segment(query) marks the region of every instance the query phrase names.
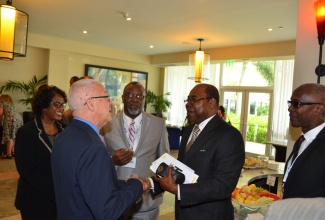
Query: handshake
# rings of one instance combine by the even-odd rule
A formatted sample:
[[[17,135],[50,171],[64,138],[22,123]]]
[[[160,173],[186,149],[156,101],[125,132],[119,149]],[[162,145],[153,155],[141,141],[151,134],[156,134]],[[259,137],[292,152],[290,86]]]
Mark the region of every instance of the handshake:
[[[149,178],[143,178],[136,175],[131,175],[130,178],[126,179],[126,183],[129,179],[137,179],[142,183],[143,187],[143,191],[147,191],[148,189],[152,187]]]
[[[162,162],[158,167],[156,171],[156,177],[152,177],[157,181],[160,182],[159,178],[167,177],[170,171],[173,178],[175,184],[180,184],[184,183],[185,179],[185,178],[184,174],[180,172],[177,167],[169,167],[166,163]],[[137,179],[142,183],[143,187],[143,191],[145,191],[153,187],[149,178],[143,178],[136,175],[131,175],[131,177],[125,181],[127,181],[133,178],[133,179]]]

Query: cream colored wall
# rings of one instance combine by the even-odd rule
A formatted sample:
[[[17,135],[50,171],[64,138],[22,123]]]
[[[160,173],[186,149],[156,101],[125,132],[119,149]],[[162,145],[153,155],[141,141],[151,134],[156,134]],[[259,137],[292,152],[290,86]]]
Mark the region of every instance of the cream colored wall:
[[[85,75],[85,64],[89,64],[116,68],[127,69],[145,72],[148,72],[148,89],[158,94],[162,92],[163,88],[162,83],[163,85],[163,69],[153,66],[145,64],[128,62],[126,61],[106,58],[75,53],[69,53],[64,51],[50,50],[50,61],[49,76],[49,84],[56,85],[64,90],[68,93],[69,87],[69,81],[71,77],[75,75],[80,77]],[[147,110],[151,113],[151,107]]]
[[[48,73],[49,84],[57,86],[67,92],[69,89],[69,81],[70,77],[75,75],[80,76],[84,75],[85,64],[90,64],[148,72],[148,89],[158,94],[162,94],[164,79],[164,68],[160,68],[159,65],[164,65],[167,63],[188,63],[188,52],[173,54],[168,54],[153,56],[147,56],[117,49],[59,39],[41,35],[29,34],[28,39],[28,44],[27,57],[23,58],[17,58],[13,61],[0,61],[0,75],[2,76],[0,83],[9,80],[29,80],[33,75],[42,76]],[[234,59],[264,57],[294,56],[294,47],[295,41],[288,42],[283,42],[264,44],[215,49],[206,51],[211,54],[211,60]],[[19,94],[12,94],[15,101],[22,96]],[[25,110],[24,106],[18,105],[17,107],[20,112]],[[153,112],[150,107],[148,112]],[[15,74],[6,74],[10,72]]]
[[[306,83],[317,83],[317,76],[315,73],[315,69],[318,64],[319,46],[317,38],[317,31],[315,18],[314,11],[314,1],[306,0],[300,0],[299,3],[298,19],[297,24],[296,49],[295,61],[294,74],[293,85],[293,89],[297,88],[300,85]],[[300,136],[301,132],[301,128],[296,128],[290,127],[289,131],[289,135],[287,151],[287,158],[292,150],[294,142]],[[320,83],[323,84],[325,83],[325,78],[321,77]],[[324,58],[322,62],[324,65]]]
[[[49,58],[49,51],[45,49],[36,48],[30,47],[32,48],[28,48],[27,55],[26,57],[18,57],[13,60],[15,61],[0,61],[0,86],[9,80],[18,81],[20,82],[23,81],[27,83],[35,75],[39,79],[48,74]],[[25,106],[17,102],[18,99],[25,98],[22,94],[18,92],[5,92],[13,98],[16,107],[19,112],[22,112],[26,110]]]
[[[163,68],[156,67],[148,64],[145,59],[134,59],[139,62],[132,62],[128,61],[128,53],[124,53],[124,60],[113,59],[108,57],[102,57],[77,53],[64,50],[48,49],[44,49],[28,46],[27,55],[25,58],[17,58],[13,61],[0,61],[0,77],[1,75],[0,85],[3,85],[7,80],[28,81],[35,75],[39,78],[47,74],[48,76],[48,85],[55,85],[68,93],[69,87],[69,81],[72,76],[76,75],[80,77],[84,76],[85,68],[85,64],[89,64],[141,71],[148,72],[148,89],[159,94],[163,92]],[[23,97],[20,93],[9,93],[11,94],[16,104],[17,110],[20,112],[26,111],[26,107],[17,103],[17,100]],[[61,44],[67,43],[64,40]],[[132,53],[130,57],[134,57]]]

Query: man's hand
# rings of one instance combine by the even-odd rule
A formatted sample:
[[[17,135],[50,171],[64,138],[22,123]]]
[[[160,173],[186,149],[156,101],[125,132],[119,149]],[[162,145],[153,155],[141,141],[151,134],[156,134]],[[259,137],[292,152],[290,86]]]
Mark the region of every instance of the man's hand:
[[[116,150],[113,155],[112,158],[114,164],[120,166],[124,165],[128,163],[132,160],[134,152],[125,148],[121,148],[121,149]]]
[[[143,191],[147,191],[150,187],[151,189],[151,184],[149,179],[147,178],[142,178],[136,175],[131,175],[131,177],[127,179],[126,178],[126,182],[130,179],[137,179],[142,183],[143,187]]]
[[[168,168],[168,175],[165,177],[160,178],[155,176],[153,177],[155,181],[159,182],[159,184],[161,187],[163,189],[177,196],[178,191],[178,187],[172,175],[172,171],[173,169],[170,165]]]

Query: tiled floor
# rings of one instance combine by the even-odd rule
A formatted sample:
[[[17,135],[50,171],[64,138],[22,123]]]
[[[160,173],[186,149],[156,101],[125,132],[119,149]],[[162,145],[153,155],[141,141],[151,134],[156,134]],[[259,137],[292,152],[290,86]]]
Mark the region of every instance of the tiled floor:
[[[160,207],[160,215],[158,219],[161,220],[174,220],[174,195],[171,194],[167,192],[164,195],[164,202]],[[19,175],[15,169],[14,159],[0,159],[0,180],[8,180],[18,178]],[[2,218],[0,219],[2,220],[21,220],[21,218],[20,214],[18,214],[13,216]],[[172,150],[171,153],[172,156],[177,157],[178,151],[176,150]],[[0,197],[0,204],[4,202],[4,198]],[[0,205],[0,213],[2,207]]]

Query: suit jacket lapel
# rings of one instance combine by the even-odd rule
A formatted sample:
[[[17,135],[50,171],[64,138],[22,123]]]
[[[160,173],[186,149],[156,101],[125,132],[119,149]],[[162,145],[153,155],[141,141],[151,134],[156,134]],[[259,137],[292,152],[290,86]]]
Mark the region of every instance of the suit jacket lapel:
[[[38,135],[39,139],[49,151],[51,154],[52,152],[52,145],[46,133],[44,128],[40,117],[35,117],[34,121],[35,123],[35,125],[38,131]],[[59,133],[63,130],[64,130],[62,126],[59,122],[55,122],[55,124],[58,130],[58,134]]]
[[[319,144],[319,142],[323,139],[325,138],[325,128],[323,128],[318,134],[316,137],[310,144],[297,158],[295,164],[299,165],[301,162],[302,164],[305,159],[306,156],[307,158],[309,154],[315,149],[319,147],[325,147]],[[292,151],[290,155],[291,157],[292,153]]]
[[[181,140],[180,147],[178,155],[178,160],[182,162],[184,160],[186,148],[187,143],[194,126],[194,124],[192,124],[188,126],[184,128],[184,129]]]
[[[307,157],[311,151],[318,147],[324,147],[320,145],[319,146],[318,142],[325,138],[325,126],[319,133],[316,137],[310,144],[296,159],[295,163],[290,172],[294,172],[295,168],[295,167],[299,166],[299,164],[303,163],[305,157]],[[292,158],[293,152],[294,151],[292,151],[289,156],[285,165],[285,169],[284,172],[286,172],[287,168],[288,161]]]
[[[117,120],[116,121],[116,125],[117,129],[120,134],[120,137],[121,135],[123,141],[124,141],[125,146],[129,146],[128,138],[125,131],[123,119],[123,112],[120,112],[116,117],[119,119]]]
[[[191,158],[193,156],[195,156],[196,152],[203,146],[206,140],[208,140],[211,135],[214,135],[214,129],[216,125],[218,122],[218,117],[216,116],[214,116],[208,123],[204,128],[199,134],[195,141],[192,145],[190,149],[186,152],[185,156],[184,161],[185,162]]]
[[[142,145],[145,138],[146,134],[149,129],[149,125],[150,125],[151,118],[143,112],[142,113],[142,118],[141,133],[139,141],[136,149],[137,152]]]

